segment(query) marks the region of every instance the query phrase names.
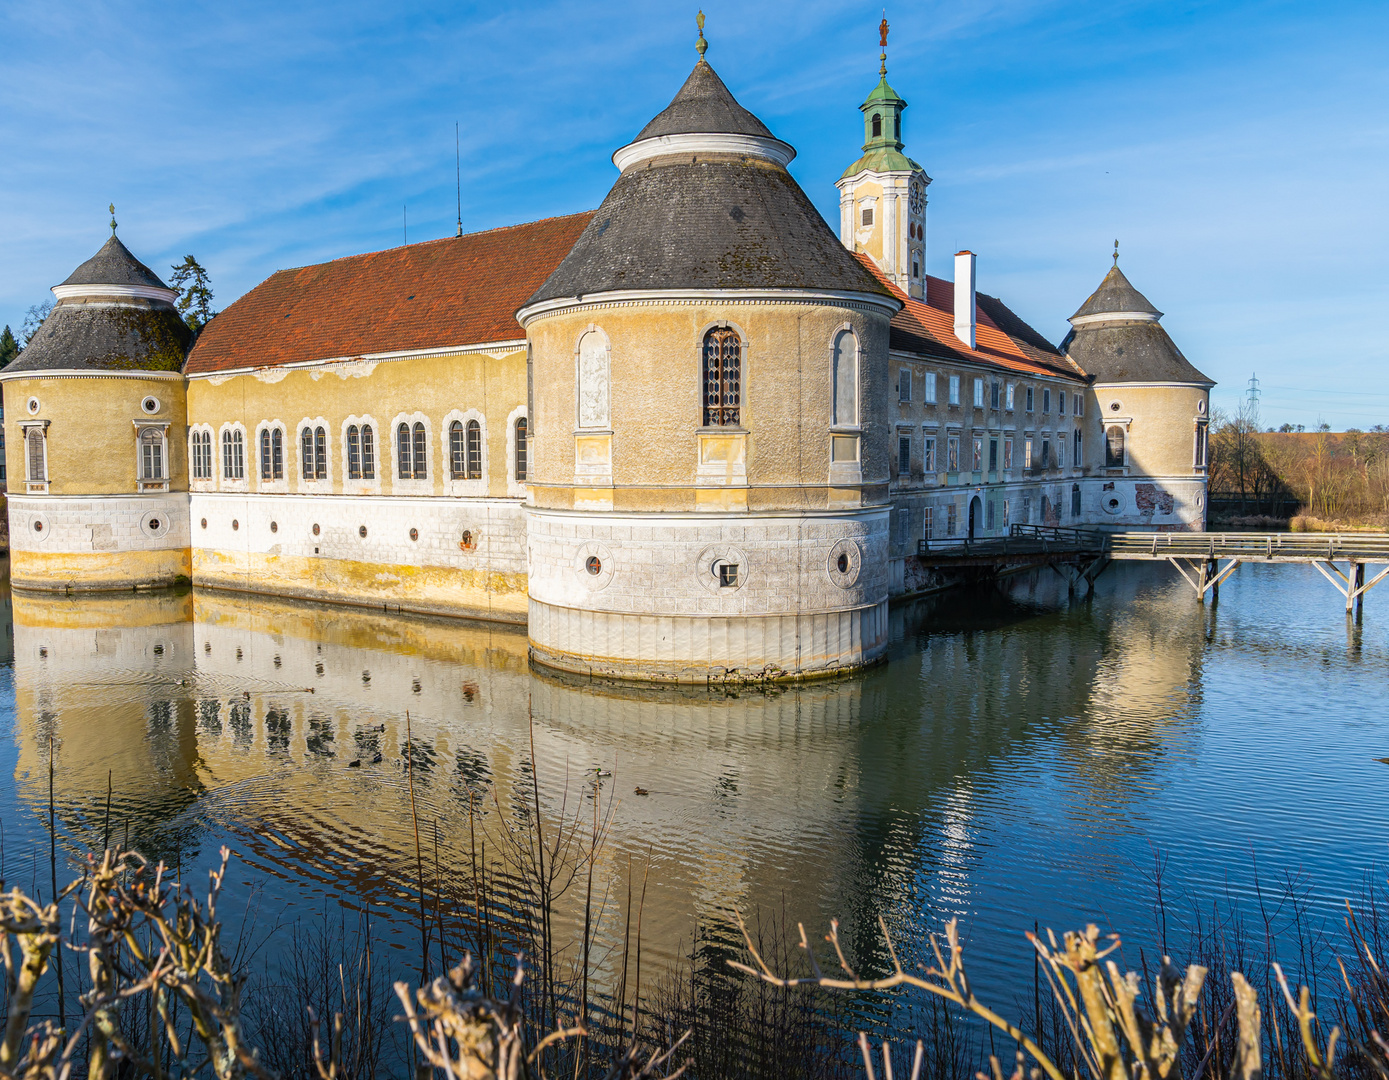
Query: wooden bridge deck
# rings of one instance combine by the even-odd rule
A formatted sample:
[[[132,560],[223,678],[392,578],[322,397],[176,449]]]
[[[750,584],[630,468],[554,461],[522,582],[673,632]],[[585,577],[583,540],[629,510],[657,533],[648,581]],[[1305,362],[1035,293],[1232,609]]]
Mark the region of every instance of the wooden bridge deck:
[[[1109,532],[1014,524],[1006,537],[918,542],[918,560],[935,567],[1019,567],[1029,565],[1050,565],[1066,578],[1072,590],[1083,582],[1088,589],[1110,561],[1166,561],[1174,565],[1194,589],[1200,602],[1218,599],[1219,586],[1242,562],[1305,563],[1313,565],[1346,599],[1346,612],[1362,608],[1364,593],[1389,576],[1389,565],[1366,582],[1366,564],[1389,564],[1389,533]]]

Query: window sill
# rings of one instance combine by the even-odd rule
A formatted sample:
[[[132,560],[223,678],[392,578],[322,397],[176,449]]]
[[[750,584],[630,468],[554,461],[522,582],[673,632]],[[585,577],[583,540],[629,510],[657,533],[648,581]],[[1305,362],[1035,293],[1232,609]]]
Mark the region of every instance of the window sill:
[[[161,481],[146,481],[142,480],[137,482],[137,490],[139,493],[162,492],[169,492],[169,481],[165,480]]]

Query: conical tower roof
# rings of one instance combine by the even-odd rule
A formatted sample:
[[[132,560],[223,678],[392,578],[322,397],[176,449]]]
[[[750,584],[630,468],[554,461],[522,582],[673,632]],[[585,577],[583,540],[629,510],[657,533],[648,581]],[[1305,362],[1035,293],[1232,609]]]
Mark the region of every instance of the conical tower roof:
[[[646,125],[637,137],[637,141],[668,135],[701,133],[736,134],[772,138],[771,133],[758,118],[739,104],[709,63],[701,58],[669,105]]]
[[[170,290],[174,292],[152,271],[137,259],[114,233],[96,254],[77,267],[59,286],[96,285],[140,286]]]
[[[18,357],[5,368],[5,376],[21,372],[123,371],[181,371],[194,334],[172,304],[177,295],[130,252],[113,233],[96,254],[84,262],[54,290],[58,302]]]
[[[1132,285],[1117,266],[1117,258],[1098,288],[1070,319],[1073,328],[1062,344],[1062,351],[1098,384],[1129,383],[1169,383],[1208,386],[1215,384],[1188,361],[1159,322],[1162,314]]]
[[[795,150],[775,138],[761,121],[739,104],[712,68],[702,57],[670,105],[644,127],[636,140],[613,155],[623,171],[571,251],[521,311],[542,303],[624,290],[721,289],[789,289],[849,292],[880,296],[895,304],[891,294],[847,251],[785,167]]]
[[[1097,289],[1074,314],[1071,319],[1087,319],[1095,315],[1126,313],[1137,313],[1159,317],[1163,314],[1151,304],[1128,280],[1116,263],[1106,275]]]

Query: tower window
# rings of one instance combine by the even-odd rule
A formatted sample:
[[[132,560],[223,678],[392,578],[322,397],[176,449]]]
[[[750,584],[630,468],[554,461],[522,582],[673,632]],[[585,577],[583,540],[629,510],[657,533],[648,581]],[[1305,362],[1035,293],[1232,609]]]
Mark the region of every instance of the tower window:
[[[874,220],[872,207],[867,207],[862,210],[861,215],[861,222],[863,227],[872,227]]]
[[[165,455],[164,434],[161,430],[152,427],[142,430],[140,437],[140,455],[141,469],[140,480],[145,481],[162,481],[167,479],[164,464]]]
[[[528,478],[528,424],[525,416],[517,418],[514,425],[515,435],[515,460],[514,467],[515,479],[517,483],[525,483]]]
[[[1105,467],[1110,468],[1122,468],[1126,464],[1125,431],[1121,426],[1110,426],[1106,432],[1106,453]]]
[[[878,114],[873,114],[871,122],[871,127],[872,137],[877,138],[882,136],[882,117]]]
[[[900,115],[894,116],[894,135],[896,140],[900,142],[901,136],[901,119]]]
[[[706,333],[704,341],[704,426],[736,426],[740,423],[741,371],[741,342],[736,331],[728,328],[715,328]]]

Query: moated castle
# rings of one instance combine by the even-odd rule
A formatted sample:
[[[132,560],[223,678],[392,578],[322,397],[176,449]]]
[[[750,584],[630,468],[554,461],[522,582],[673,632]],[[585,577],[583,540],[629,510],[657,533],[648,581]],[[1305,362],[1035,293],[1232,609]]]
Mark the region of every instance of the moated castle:
[[[956,254],[952,282],[925,273],[928,175],[903,152],[903,100],[882,77],[865,102],[863,154],[841,176],[838,238],[786,169],[796,152],[735,101],[702,52],[673,102],[612,157],[621,174],[598,210],[279,271],[213,319],[192,346],[170,289],[114,236],[54,291],[57,303],[22,355],[3,372],[13,585],[26,590],[125,589],[178,583],[527,624],[533,657],[568,671],[698,681],[733,668],[795,678],[852,668],[876,660],[886,648],[888,600],[917,589],[917,541],[1000,535],[1016,523],[1203,529],[1209,381],[1185,359],[1115,262],[1058,349],[975,284],[975,255]]]

